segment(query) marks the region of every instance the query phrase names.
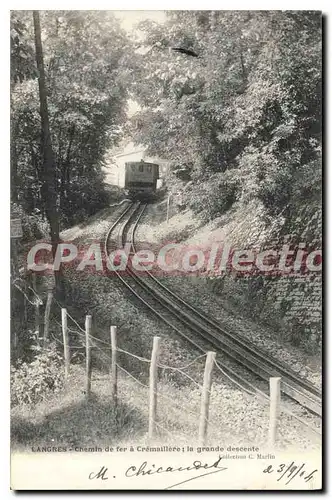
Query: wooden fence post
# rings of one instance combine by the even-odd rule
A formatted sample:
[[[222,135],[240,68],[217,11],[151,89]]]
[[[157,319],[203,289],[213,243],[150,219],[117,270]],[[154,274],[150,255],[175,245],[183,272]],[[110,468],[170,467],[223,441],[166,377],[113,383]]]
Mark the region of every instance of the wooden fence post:
[[[156,336],[153,339],[153,345],[151,358],[150,369],[150,380],[149,403],[149,421],[148,436],[150,440],[154,437],[155,429],[156,416],[157,404],[157,390],[158,368],[159,349],[160,343],[160,337]]]
[[[112,398],[115,408],[117,407],[117,327],[115,326],[111,326],[110,328],[111,344],[111,367],[112,389]]]
[[[44,320],[44,329],[43,344],[45,347],[48,341],[49,327],[49,322],[51,307],[53,296],[53,291],[49,289],[47,296],[47,300],[45,309]]]
[[[88,398],[91,392],[91,376],[92,372],[91,355],[91,342],[90,338],[92,327],[92,316],[87,314],[86,319],[85,325],[86,341],[86,397]]]
[[[281,377],[270,377],[269,381],[270,389],[270,410],[269,433],[269,438],[268,440],[269,446],[274,446],[276,441],[277,432],[277,428],[280,410],[280,387]]]
[[[37,290],[37,286],[36,275],[34,272],[32,275],[32,287],[35,294],[34,304],[35,304],[34,314],[35,324],[35,334],[38,347],[40,344],[40,306],[41,304],[38,295]],[[36,297],[37,295],[37,299],[36,301]]]
[[[27,302],[26,296],[24,294],[24,318],[25,326],[27,325],[28,319]]]
[[[205,366],[203,387],[202,391],[201,400],[201,406],[199,428],[199,443],[202,447],[205,443],[207,432],[208,424],[209,408],[210,396],[210,392],[212,384],[212,371],[215,360],[216,354],[215,352],[208,352],[206,358],[206,362]]]
[[[39,299],[35,304],[35,333],[37,344],[38,346],[40,343],[40,306]]]
[[[67,316],[67,312],[66,308],[62,308],[61,310],[62,328],[63,337],[64,351],[65,373],[65,382],[67,383],[68,378],[69,374],[70,362],[70,357],[69,340],[68,335]]]

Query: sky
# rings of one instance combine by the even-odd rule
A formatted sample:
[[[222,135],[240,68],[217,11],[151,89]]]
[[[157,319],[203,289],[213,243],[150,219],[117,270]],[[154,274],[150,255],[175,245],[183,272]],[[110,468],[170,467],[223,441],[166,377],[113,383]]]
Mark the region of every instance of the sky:
[[[118,18],[121,22],[121,26],[125,31],[129,33],[133,29],[137,23],[149,19],[161,23],[165,21],[166,17],[164,11],[160,10],[149,11],[139,10],[134,11],[113,11],[114,16]],[[131,116],[140,109],[139,105],[135,102],[129,99],[128,104],[128,116]]]
[[[144,20],[149,19],[153,20],[157,22],[161,22],[165,21],[166,17],[164,11],[160,10],[147,11],[141,10],[134,11],[113,11],[114,15],[121,21],[121,25],[123,29],[124,29],[128,32],[132,30],[135,24],[139,22]]]

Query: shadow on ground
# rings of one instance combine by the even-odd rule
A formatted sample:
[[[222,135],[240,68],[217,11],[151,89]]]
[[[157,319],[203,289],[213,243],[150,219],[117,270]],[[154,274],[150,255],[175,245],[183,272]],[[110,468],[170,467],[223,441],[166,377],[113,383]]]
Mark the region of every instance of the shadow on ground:
[[[32,411],[24,417],[13,415],[11,421],[11,437],[12,449],[31,449],[31,447],[48,446],[66,447],[68,450],[77,447],[103,447],[115,444],[122,440],[137,440],[145,436],[147,423],[146,418],[136,409],[120,402],[116,413],[113,403],[109,401],[104,402],[101,398],[92,393],[88,401],[84,396],[78,402],[50,412],[44,415],[36,415]]]

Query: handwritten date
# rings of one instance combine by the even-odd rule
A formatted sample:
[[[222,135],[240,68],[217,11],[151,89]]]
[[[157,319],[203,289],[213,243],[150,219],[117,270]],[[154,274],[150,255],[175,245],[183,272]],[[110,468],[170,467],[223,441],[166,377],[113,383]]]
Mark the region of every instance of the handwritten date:
[[[317,469],[313,470],[309,472],[306,468],[306,464],[302,463],[301,465],[297,465],[293,460],[292,462],[288,464],[282,463],[277,466],[272,465],[268,465],[263,471],[263,473],[271,474],[271,473],[279,475],[277,481],[284,480],[286,485],[287,485],[297,477],[302,479],[303,481],[308,482],[314,477],[315,473],[317,473]]]

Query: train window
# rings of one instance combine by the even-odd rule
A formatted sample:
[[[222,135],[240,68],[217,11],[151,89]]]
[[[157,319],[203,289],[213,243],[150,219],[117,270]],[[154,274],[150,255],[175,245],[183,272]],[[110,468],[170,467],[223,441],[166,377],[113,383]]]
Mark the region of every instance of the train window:
[[[152,169],[152,167],[150,164],[147,168],[149,173],[151,173]]]
[[[135,169],[135,165],[132,165],[131,168],[131,169],[134,173]]]
[[[143,172],[144,167],[141,163],[139,166],[139,171],[142,172]]]

